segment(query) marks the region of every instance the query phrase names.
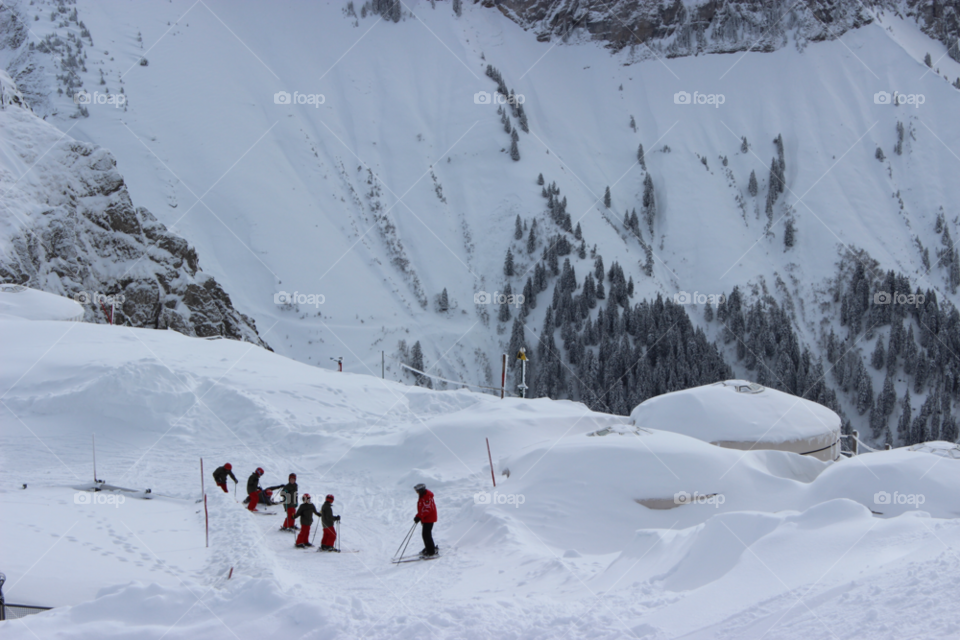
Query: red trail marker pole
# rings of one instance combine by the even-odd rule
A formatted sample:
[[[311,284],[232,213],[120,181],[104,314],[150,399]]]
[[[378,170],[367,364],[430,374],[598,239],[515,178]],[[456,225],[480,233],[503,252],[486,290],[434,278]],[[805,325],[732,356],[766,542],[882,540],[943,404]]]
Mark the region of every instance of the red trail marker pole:
[[[488,453],[488,459],[490,463],[491,477],[493,482],[493,486],[495,489],[496,485],[495,476],[492,462],[492,458],[490,450],[489,439],[485,437]]]

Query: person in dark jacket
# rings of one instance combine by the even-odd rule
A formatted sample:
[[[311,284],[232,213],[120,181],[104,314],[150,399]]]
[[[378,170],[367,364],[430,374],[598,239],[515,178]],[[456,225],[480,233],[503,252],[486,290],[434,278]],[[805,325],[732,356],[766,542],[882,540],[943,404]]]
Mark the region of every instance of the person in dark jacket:
[[[336,531],[333,524],[340,521],[340,515],[332,515],[332,505],[334,501],[334,495],[328,494],[321,508],[321,522],[323,529],[323,535],[321,543],[321,551],[338,551],[335,547],[336,535]]]
[[[257,511],[257,505],[259,501],[261,490],[259,484],[260,477],[264,474],[264,470],[259,467],[249,476],[247,483],[247,491],[249,498],[248,510],[253,511]]]
[[[280,501],[286,512],[286,518],[280,530],[293,530],[298,529],[295,523],[295,515],[298,505],[298,492],[297,477],[295,473],[290,473],[288,479],[288,484],[284,485],[280,490]]]
[[[417,511],[414,521],[422,524],[422,537],[424,544],[424,548],[420,555],[425,557],[436,555],[437,551],[432,536],[432,529],[437,520],[437,509],[434,500],[434,494],[424,486],[421,482],[414,487],[419,496]]]
[[[227,477],[232,478],[236,485],[238,481],[236,477],[232,472],[232,465],[228,462],[214,471],[212,475],[216,483],[224,492],[228,492],[227,485]]]
[[[314,546],[309,542],[309,534],[312,524],[314,515],[321,516],[321,513],[317,511],[315,505],[312,504],[310,495],[306,493],[302,496],[303,501],[296,512],[295,517],[300,518],[301,529],[294,545],[298,548],[310,547]]]

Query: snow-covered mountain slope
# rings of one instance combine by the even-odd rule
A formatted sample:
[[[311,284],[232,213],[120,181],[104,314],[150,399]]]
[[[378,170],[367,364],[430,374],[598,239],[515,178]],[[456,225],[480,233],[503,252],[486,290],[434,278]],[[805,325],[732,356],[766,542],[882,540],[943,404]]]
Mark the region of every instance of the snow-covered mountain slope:
[[[960,460],[901,449],[827,463],[778,451],[730,451],[679,434],[635,429],[623,418],[601,414],[569,401],[502,399],[463,391],[434,391],[355,374],[324,371],[237,341],[190,338],[176,333],[81,323],[4,320],[0,332],[18,338],[6,350],[0,378],[4,416],[0,433],[0,497],[5,554],[6,602],[57,606],[54,611],[0,624],[4,638],[223,638],[301,637],[348,638],[578,637],[705,638],[951,637],[960,626],[951,594],[959,587],[954,546],[960,541],[954,490],[960,478]],[[344,548],[361,552],[332,556],[294,549],[291,535],[277,531],[279,516],[254,516],[209,482],[211,469],[229,460],[242,484],[257,465],[265,468],[264,487],[296,472],[301,493],[334,494]],[[435,491],[440,517],[435,532],[443,557],[430,563],[394,566],[389,561],[412,524],[418,481]],[[93,483],[90,434],[96,434],[98,476],[113,485],[152,490],[152,501],[135,494],[85,492]],[[198,469],[204,458],[210,525],[210,549],[205,549]],[[484,438],[491,442],[497,485],[493,490]],[[638,501],[661,499],[654,509]]]
[[[318,366],[343,355],[346,371],[379,373],[381,350],[387,352],[387,375],[400,380],[398,343],[420,341],[431,373],[482,384],[493,383],[511,330],[494,305],[473,303],[478,292],[519,292],[559,228],[550,218],[537,176],[557,185],[573,223],[608,266],[615,260],[635,283],[634,300],[685,293],[728,294],[739,285],[752,300],[768,293],[787,309],[802,344],[825,356],[825,334],[840,327],[838,304],[829,307],[841,256],[857,256],[877,283],[890,268],[908,276],[910,287],[937,292],[941,304],[958,302],[948,260],[936,252],[955,250],[938,225],[960,238],[957,145],[960,65],[911,21],[877,10],[871,23],[827,41],[743,54],[643,60],[626,49],[614,55],[598,44],[569,45],[540,41],[494,9],[464,3],[460,17],[445,3],[411,3],[397,24],[351,5],[221,3],[111,4],[80,1],[72,23],[72,6],[50,17],[54,2],[20,6],[26,33],[3,61],[68,135],[102,144],[114,154],[134,199],[197,246],[206,271],[222,283],[238,307],[272,330],[267,340],[279,352]],[[494,92],[487,65],[499,70],[507,87],[522,95],[528,133],[515,114],[508,118],[518,133],[519,161],[510,159],[511,141],[494,104],[476,104],[477,92]],[[56,91],[78,81],[48,61],[76,54],[82,41],[83,60],[70,69],[88,92],[124,93],[122,109],[102,95],[83,107],[89,117],[71,118],[80,108]],[[651,225],[630,231],[621,221],[635,209],[643,219],[644,180],[649,178],[657,202]],[[523,321],[527,348],[537,346],[547,304],[540,303]],[[540,230],[532,254],[512,235],[516,217]],[[592,254],[583,259],[569,255],[579,279],[593,267]],[[276,304],[280,292],[314,297],[294,305]],[[702,306],[687,307],[713,338],[724,330],[701,322]],[[514,276],[503,275],[507,248],[515,257]],[[840,401],[863,433],[868,420]],[[439,311],[435,299],[446,289],[452,310]],[[784,187],[767,208],[766,199],[782,173]],[[918,51],[931,52],[937,73],[922,64]],[[866,356],[877,337],[852,344]],[[300,104],[277,104],[284,91]],[[884,102],[887,94],[905,100],[899,107]],[[750,173],[757,175],[757,195],[751,195]],[[911,381],[895,381],[899,398]]]
[[[170,328],[189,335],[226,337],[262,344],[253,320],[235,310],[229,297],[215,279],[200,272],[196,251],[183,239],[171,233],[145,208],[135,208],[112,156],[101,147],[77,141],[32,113],[7,74],[0,70],[0,127],[3,131],[3,155],[0,159],[0,195],[3,205],[0,251],[0,275],[5,282],[39,288],[79,301],[85,320],[163,329]]]

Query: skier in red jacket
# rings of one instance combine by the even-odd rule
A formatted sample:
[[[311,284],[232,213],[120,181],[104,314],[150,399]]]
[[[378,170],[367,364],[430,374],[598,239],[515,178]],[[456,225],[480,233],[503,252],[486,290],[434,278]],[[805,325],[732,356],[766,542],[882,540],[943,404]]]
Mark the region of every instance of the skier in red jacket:
[[[424,548],[419,555],[422,557],[429,557],[437,554],[437,550],[432,537],[432,529],[437,520],[437,510],[434,498],[434,494],[424,486],[421,482],[414,487],[419,496],[417,511],[414,521],[422,524],[422,536],[424,544]]]

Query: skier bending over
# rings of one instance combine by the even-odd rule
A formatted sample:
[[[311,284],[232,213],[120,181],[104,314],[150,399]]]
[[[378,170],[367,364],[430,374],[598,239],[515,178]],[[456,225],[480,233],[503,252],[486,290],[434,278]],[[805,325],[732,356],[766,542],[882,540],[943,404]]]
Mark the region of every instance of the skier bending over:
[[[226,482],[228,475],[235,483],[239,483],[236,477],[232,472],[232,465],[228,462],[214,471],[212,475],[217,485],[226,493],[228,491]]]
[[[333,494],[328,494],[324,503],[321,508],[321,522],[323,529],[323,536],[321,542],[321,551],[337,551],[334,545],[336,540],[336,531],[333,524],[340,521],[340,515],[332,515],[332,505],[334,498]]]
[[[309,542],[309,534],[312,524],[314,515],[321,516],[321,513],[317,511],[315,505],[312,504],[310,495],[306,493],[302,496],[303,502],[298,509],[295,517],[299,517],[301,526],[295,545],[298,548],[310,547],[314,546]]]
[[[432,529],[437,520],[437,509],[434,500],[434,494],[424,486],[421,482],[414,487],[419,496],[417,511],[414,521],[422,524],[422,536],[424,544],[424,549],[420,552],[421,557],[428,557],[436,555],[437,551],[432,536]]]
[[[288,484],[284,485],[280,490],[280,501],[284,506],[286,513],[286,517],[280,530],[294,530],[298,528],[295,523],[295,515],[298,505],[298,492],[297,477],[295,473],[290,473],[288,479]]]
[[[259,479],[264,474],[264,470],[259,467],[249,476],[247,483],[247,491],[249,498],[248,510],[253,511],[257,511],[256,507],[258,503],[260,495]]]

